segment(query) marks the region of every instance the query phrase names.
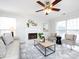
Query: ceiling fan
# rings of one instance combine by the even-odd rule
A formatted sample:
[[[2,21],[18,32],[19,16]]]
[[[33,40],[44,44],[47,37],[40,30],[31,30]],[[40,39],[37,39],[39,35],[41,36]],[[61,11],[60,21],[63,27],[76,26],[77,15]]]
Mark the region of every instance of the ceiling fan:
[[[55,5],[61,1],[62,0],[55,0],[55,1],[51,3],[48,1],[47,0],[45,4],[40,1],[36,1],[36,3],[37,3],[43,7],[43,9],[38,10],[35,12],[45,11],[45,13],[47,16],[49,12],[54,11],[60,11],[60,9],[58,8],[54,8]]]

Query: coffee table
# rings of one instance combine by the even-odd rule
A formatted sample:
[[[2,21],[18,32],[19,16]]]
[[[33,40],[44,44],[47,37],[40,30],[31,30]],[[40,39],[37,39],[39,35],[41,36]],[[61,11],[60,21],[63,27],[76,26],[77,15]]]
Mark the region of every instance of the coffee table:
[[[55,52],[55,46],[57,45],[55,43],[51,42],[51,41],[45,40],[45,42],[42,42],[37,39],[34,40],[34,45],[44,56],[47,56]],[[51,52],[47,54],[48,51],[47,50],[49,49]],[[42,49],[40,49],[40,46],[43,48],[44,51],[42,51]],[[50,48],[53,46],[53,49]],[[39,45],[41,45],[39,46]]]

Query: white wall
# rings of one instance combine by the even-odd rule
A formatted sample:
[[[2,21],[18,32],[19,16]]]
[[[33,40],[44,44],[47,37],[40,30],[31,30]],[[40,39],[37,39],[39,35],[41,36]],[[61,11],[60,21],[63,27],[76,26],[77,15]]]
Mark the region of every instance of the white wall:
[[[56,23],[54,20],[55,19],[51,19],[49,22],[50,24],[49,25],[49,29],[50,33],[55,33],[55,29]]]
[[[35,32],[39,32],[37,33],[42,32],[43,32],[43,25],[44,23],[49,24],[50,24],[49,21],[44,19],[45,18],[41,18],[31,15],[23,16],[16,14],[8,12],[2,11],[0,13],[0,17],[5,17],[16,18],[16,34],[21,40],[22,41],[26,41],[28,38],[28,33]],[[26,23],[28,19],[34,20],[38,25],[37,27],[30,27],[28,28],[26,24]],[[47,37],[48,32],[44,32]],[[50,31],[49,29],[48,31]]]
[[[49,31],[54,32],[56,31],[55,26],[56,28],[56,22],[64,20],[67,20],[75,18],[79,18],[79,11],[78,10],[73,12],[69,13],[64,14],[66,15],[63,14],[58,17],[56,17],[49,20],[51,20],[50,23],[51,23],[50,28],[51,30]],[[62,23],[62,25],[63,25],[63,24]]]
[[[24,20],[24,19],[20,17],[19,19],[17,16],[16,21],[16,35],[22,40],[24,40],[26,36],[25,33]]]
[[[43,29],[43,23],[48,23],[49,27],[48,26],[49,30],[48,31],[50,32],[45,32],[46,37],[47,35],[48,34],[54,32],[55,32],[55,28],[56,24],[57,21],[66,20],[66,19],[78,17],[79,13],[79,12],[71,13],[72,14],[63,15],[60,17],[55,18],[50,20],[49,21],[43,18],[40,18],[36,16],[30,15],[25,16],[27,15],[24,16],[24,17],[20,15],[13,13],[2,11],[0,11],[0,16],[3,17],[1,16],[6,17],[11,17],[9,18],[13,17],[11,18],[16,18],[16,35],[20,37],[21,40],[25,40],[28,39],[27,35],[28,37],[27,33],[32,32],[43,32],[42,27]],[[31,28],[33,27],[30,28],[27,28],[26,26],[26,22],[28,19],[35,20],[33,21],[37,22],[38,26],[36,27]]]
[[[42,34],[42,31],[47,39],[48,34],[50,33],[48,32],[43,32],[43,24],[46,23],[44,24],[49,24],[49,21],[43,19],[38,17],[37,18],[33,16],[29,16],[25,17],[21,18],[22,17],[18,18],[17,19],[17,28],[16,26],[17,30],[16,33],[17,31],[17,36],[18,34],[21,39],[21,41],[26,40],[24,41],[28,40],[28,33],[40,33],[41,32]],[[31,26],[27,27],[26,22],[30,19],[37,23],[37,26]],[[48,29],[48,31],[49,31],[49,30]]]

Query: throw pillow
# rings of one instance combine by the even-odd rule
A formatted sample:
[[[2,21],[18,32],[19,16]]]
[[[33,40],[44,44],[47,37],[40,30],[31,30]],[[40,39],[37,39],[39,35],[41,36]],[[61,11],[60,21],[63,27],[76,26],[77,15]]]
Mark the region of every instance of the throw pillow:
[[[3,39],[6,45],[8,45],[14,41],[14,40],[11,33],[6,33],[3,35]]]
[[[67,40],[73,40],[74,39],[74,35],[70,34],[66,34],[65,36]]]

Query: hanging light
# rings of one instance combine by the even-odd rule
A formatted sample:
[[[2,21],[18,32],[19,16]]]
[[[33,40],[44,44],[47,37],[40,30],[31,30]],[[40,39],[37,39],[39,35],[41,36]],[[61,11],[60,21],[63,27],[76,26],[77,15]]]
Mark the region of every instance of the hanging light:
[[[46,6],[44,11],[47,16],[48,14],[49,13],[53,10],[51,10],[52,6],[50,3],[51,2],[46,2],[47,5]]]

